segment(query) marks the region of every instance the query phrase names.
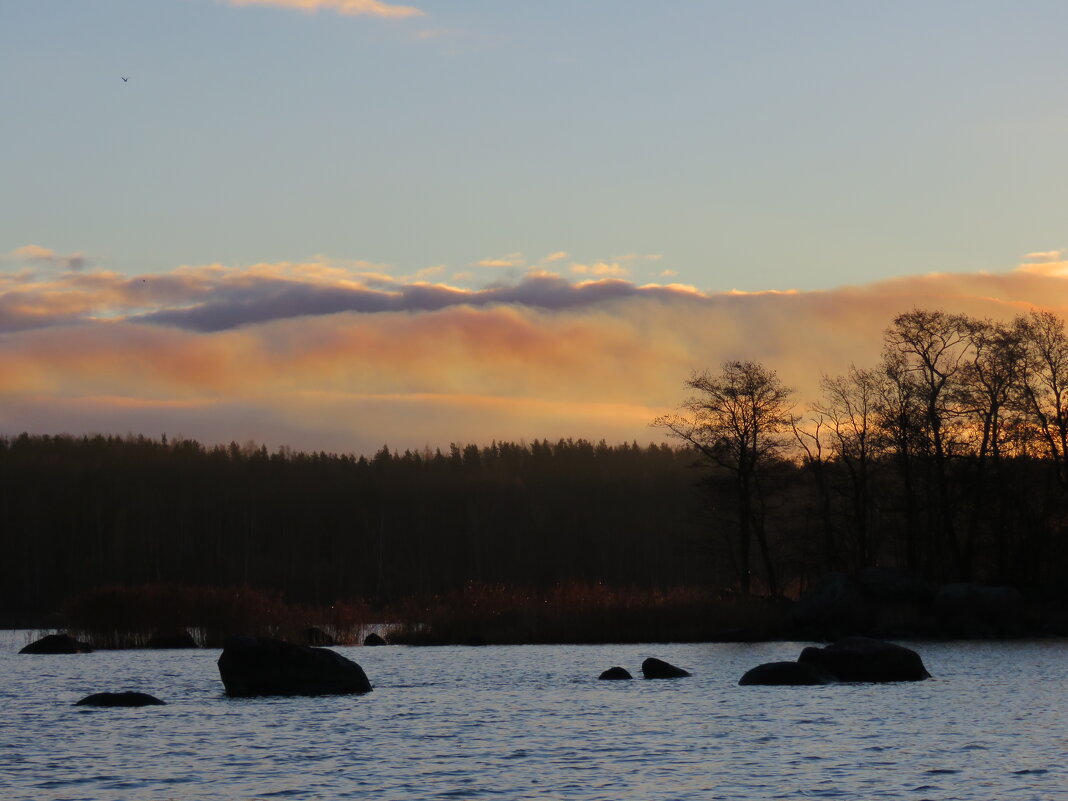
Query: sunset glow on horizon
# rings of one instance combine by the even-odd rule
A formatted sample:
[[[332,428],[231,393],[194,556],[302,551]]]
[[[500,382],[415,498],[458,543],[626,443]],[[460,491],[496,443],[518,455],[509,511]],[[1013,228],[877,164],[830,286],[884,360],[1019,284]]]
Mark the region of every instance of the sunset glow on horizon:
[[[273,446],[369,453],[384,444],[399,448],[445,447],[452,442],[578,437],[619,441],[660,439],[648,422],[679,402],[688,373],[737,358],[764,361],[797,390],[799,407],[815,399],[819,377],[877,361],[882,328],[899,312],[920,305],[1003,319],[1034,308],[1068,310],[1067,262],[1045,252],[1007,273],[914,276],[825,291],[700,293],[689,288],[635,284],[616,279],[576,282],[543,271],[514,283],[476,289],[392,278],[371,264],[312,263],[182,267],[165,274],[127,275],[91,268],[72,270],[41,246],[23,246],[5,257],[20,262],[0,287],[0,393],[5,431],[176,434],[208,441],[251,440]]]
[[[799,408],[815,399],[820,377],[878,360],[881,333],[894,315],[918,306],[1004,319],[1033,308],[1068,310],[1068,238],[1063,207],[1068,111],[1061,32],[1068,27],[1068,7],[1055,3],[905,3],[879,8],[829,0],[812,3],[507,3],[359,0],[175,0],[171,2],[16,0],[0,11],[0,97],[11,118],[0,134],[8,158],[0,200],[0,437],[20,433],[141,433],[346,452],[565,437],[645,442],[663,436],[648,423],[680,402],[688,374],[734,358],[763,361],[796,390]]]

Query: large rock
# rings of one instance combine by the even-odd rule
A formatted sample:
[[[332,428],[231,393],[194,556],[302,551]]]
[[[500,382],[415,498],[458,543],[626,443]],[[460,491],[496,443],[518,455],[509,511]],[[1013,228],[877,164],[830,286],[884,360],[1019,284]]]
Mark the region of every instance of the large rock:
[[[688,671],[656,658],[648,658],[642,662],[642,672],[645,679],[658,679],[687,677],[691,675]]]
[[[930,677],[919,655],[911,649],[884,641],[863,637],[848,637],[825,647],[805,647],[797,661],[817,666],[830,673],[841,681],[854,682],[876,682],[917,681]]]
[[[80,706],[117,707],[140,707],[152,705],[165,705],[165,702],[145,693],[135,692],[123,692],[113,693],[105,692],[93,694],[82,699],[74,704]]]
[[[363,670],[359,665],[331,650],[293,644],[267,638],[253,638],[242,637],[228,639],[217,663],[228,696],[236,697],[287,695],[314,695],[364,693],[371,691],[372,687]]]
[[[93,650],[88,644],[79,641],[64,633],[47,635],[26,646],[19,651],[20,654],[66,654],[89,653]]]
[[[833,674],[814,664],[806,662],[788,662],[782,661],[762,664],[747,671],[739,681],[739,685],[823,685],[835,683],[837,679]]]
[[[176,632],[164,633],[156,632],[148,641],[146,645],[151,649],[194,649],[199,647],[196,641],[190,633],[186,630],[181,630]]]
[[[599,680],[629,680],[633,678],[631,674],[626,669],[616,666],[603,671],[599,676]]]

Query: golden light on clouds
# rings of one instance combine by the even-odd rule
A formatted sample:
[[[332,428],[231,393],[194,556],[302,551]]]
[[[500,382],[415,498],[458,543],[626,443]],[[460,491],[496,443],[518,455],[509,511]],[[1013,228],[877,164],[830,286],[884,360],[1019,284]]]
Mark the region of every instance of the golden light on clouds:
[[[404,281],[367,262],[263,263],[244,268],[211,265],[183,267],[162,275],[127,276],[103,270],[36,272],[16,263],[0,283],[0,431],[84,431],[178,433],[211,441],[254,439],[273,446],[368,451],[385,443],[401,447],[565,436],[645,441],[658,436],[647,421],[679,402],[689,372],[739,358],[764,361],[799,391],[799,400],[813,400],[821,376],[878,360],[881,332],[895,314],[918,305],[1004,319],[1034,307],[1068,310],[1064,263],[1052,257],[1000,274],[944,274],[909,277],[822,292],[705,293],[684,285],[634,284],[611,277],[572,283],[550,272],[532,272],[516,283],[469,290],[427,282],[437,270]]]
[[[387,18],[404,18],[420,16],[426,13],[415,7],[386,3],[379,0],[229,0],[230,4],[236,6],[248,6],[255,5],[270,6],[313,13],[322,10],[331,11],[341,15],[354,16],[373,16]]]

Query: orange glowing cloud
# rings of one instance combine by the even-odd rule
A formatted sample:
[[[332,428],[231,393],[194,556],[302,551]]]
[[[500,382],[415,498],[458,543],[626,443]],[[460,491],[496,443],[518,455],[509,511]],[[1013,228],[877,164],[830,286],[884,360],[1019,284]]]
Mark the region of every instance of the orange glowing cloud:
[[[629,274],[629,270],[617,262],[608,263],[604,262],[598,262],[591,264],[584,264],[576,263],[571,265],[571,272],[580,275],[590,275],[602,277],[608,276],[615,277],[621,277]]]
[[[798,401],[814,399],[820,377],[878,361],[882,331],[895,314],[918,305],[1004,319],[1037,307],[1068,311],[1068,280],[1047,261],[999,274],[944,274],[908,277],[821,292],[706,293],[684,285],[636,284],[612,278],[571,283],[553,274],[528,275],[514,284],[467,289],[390,277],[380,265],[324,260],[304,263],[184,267],[163,275],[126,276],[100,269],[41,278],[19,274],[0,285],[0,433],[90,431],[184,434],[209,441],[254,439],[269,445],[367,452],[385,443],[401,448],[503,439],[580,436],[613,441],[656,438],[647,422],[680,401],[688,373],[737,358],[763,361],[798,391]]]
[[[353,16],[373,16],[387,18],[403,18],[421,16],[426,12],[411,6],[396,5],[374,0],[229,0],[231,4],[237,6],[262,5],[302,11],[312,13],[322,10],[332,11],[340,15]]]

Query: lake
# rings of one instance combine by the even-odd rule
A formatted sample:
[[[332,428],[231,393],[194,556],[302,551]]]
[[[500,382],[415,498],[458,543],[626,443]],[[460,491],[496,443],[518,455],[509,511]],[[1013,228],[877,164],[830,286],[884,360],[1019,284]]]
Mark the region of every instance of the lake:
[[[1068,640],[909,644],[920,652],[934,679],[918,683],[805,687],[739,687],[736,682],[747,669],[763,662],[795,658],[805,643],[336,648],[362,665],[376,689],[364,696],[233,700],[225,698],[216,665],[219,651],[121,651],[65,656],[17,655],[28,633],[0,631],[0,796],[7,799],[111,801],[121,799],[571,799],[608,801],[670,799],[1037,799],[1068,799]],[[690,679],[598,682],[600,671],[619,664],[637,676],[645,656],[659,657],[694,672]],[[95,709],[71,705],[93,691],[137,690],[154,694],[169,705],[136,709]]]

